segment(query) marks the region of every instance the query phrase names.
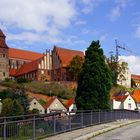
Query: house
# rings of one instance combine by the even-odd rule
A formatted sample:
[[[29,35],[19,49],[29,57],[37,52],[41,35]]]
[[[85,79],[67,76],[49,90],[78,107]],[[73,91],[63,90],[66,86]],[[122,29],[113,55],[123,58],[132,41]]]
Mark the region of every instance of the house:
[[[137,89],[133,91],[132,96],[134,98],[137,105],[138,110],[140,110],[140,89]]]
[[[129,95],[131,94],[127,92],[124,94],[118,94],[112,97],[112,109],[123,109],[132,110],[136,110],[137,108],[137,106],[134,98],[132,97],[134,96]]]
[[[135,83],[138,88],[140,88],[140,75],[132,74],[131,77]]]
[[[67,109],[61,101],[56,97],[52,97],[47,103],[48,104],[44,105],[44,107],[46,111],[46,113],[57,112],[66,112],[67,110]]]
[[[77,108],[75,102],[75,97],[74,99],[73,97],[69,99],[65,104],[66,108],[67,108],[68,112],[77,111]]]
[[[70,81],[74,80],[70,78],[72,77],[70,76],[68,70],[68,66],[73,58],[73,57],[78,56],[82,57],[83,59],[84,57],[84,53],[80,51],[73,50],[61,48],[56,46],[54,46],[54,48],[52,52],[52,80],[55,81]]]
[[[120,66],[124,68],[120,71],[122,72],[118,74],[117,83],[117,84],[127,87],[129,87],[130,89],[131,85],[131,73],[129,67],[128,69],[128,64],[122,60],[120,60],[119,63]]]
[[[33,98],[30,102],[29,110],[31,110],[35,109],[39,110],[39,114],[45,114],[45,109],[41,103],[39,102],[40,101],[35,98]]]
[[[55,112],[66,112],[67,110],[67,109],[63,103],[56,97],[49,97],[49,96],[37,93],[33,93],[29,92],[28,95],[28,96],[31,100],[30,103],[29,110],[36,109],[38,109],[40,114]]]

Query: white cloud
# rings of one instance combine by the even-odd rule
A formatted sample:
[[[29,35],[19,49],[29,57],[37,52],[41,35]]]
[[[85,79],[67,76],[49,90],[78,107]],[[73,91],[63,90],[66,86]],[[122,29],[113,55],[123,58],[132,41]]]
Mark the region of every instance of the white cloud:
[[[108,16],[109,16],[110,20],[113,21],[117,20],[121,15],[123,11],[124,11],[126,7],[130,5],[132,0],[115,0],[115,7],[113,7],[111,11]]]
[[[140,57],[138,56],[120,56],[120,58],[127,62],[129,64],[129,68],[130,68],[132,74],[140,74],[140,62],[139,64],[140,60]]]
[[[86,14],[90,13],[93,9],[99,5],[103,0],[82,0],[82,2],[84,5],[84,6],[81,11],[85,14]]]
[[[108,35],[106,34],[102,35],[101,35],[99,39],[101,42],[105,41],[107,39]]]
[[[0,3],[0,23],[1,21],[10,26],[12,26],[20,28],[26,30],[33,30],[38,32],[47,31],[52,27],[57,29],[66,27],[70,24],[72,19],[73,19],[76,14],[75,6],[73,0],[9,0],[1,0]]]
[[[77,21],[76,20],[75,25],[84,25],[88,22],[81,20]]]

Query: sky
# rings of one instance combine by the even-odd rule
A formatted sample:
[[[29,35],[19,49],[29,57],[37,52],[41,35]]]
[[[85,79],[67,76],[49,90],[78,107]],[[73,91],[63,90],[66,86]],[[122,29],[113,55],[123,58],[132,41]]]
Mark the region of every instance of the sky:
[[[83,51],[88,47],[93,40],[100,40],[101,47],[103,48],[105,55],[109,56],[109,53],[113,51],[115,54],[115,40],[117,40],[119,45],[126,48],[132,52],[130,52],[119,49],[119,53],[122,59],[129,63],[129,66],[132,73],[136,74],[140,74],[140,54],[139,50],[140,38],[140,0],[9,0],[0,0],[0,27],[6,35],[6,40],[9,47],[22,49],[44,53],[47,48],[52,50],[54,45],[65,48]]]

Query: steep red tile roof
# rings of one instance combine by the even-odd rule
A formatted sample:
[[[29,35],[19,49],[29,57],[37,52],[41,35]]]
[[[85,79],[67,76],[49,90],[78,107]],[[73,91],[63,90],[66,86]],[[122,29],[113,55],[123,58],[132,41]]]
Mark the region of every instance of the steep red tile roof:
[[[70,98],[65,105],[66,107],[67,108],[68,108],[73,104],[75,103],[75,98]]]
[[[21,66],[21,68],[17,71],[16,76],[22,75],[36,70],[38,69],[38,65],[40,61],[41,57],[40,59],[35,60],[31,62],[25,64]]]
[[[17,70],[15,69],[9,69],[9,75],[12,76],[16,76]]]
[[[6,37],[0,28],[0,47],[5,48],[9,49],[7,48],[9,48],[5,41],[5,37]]]
[[[136,80],[140,80],[140,75],[136,75],[132,74],[131,77],[132,79]]]
[[[122,102],[126,100],[126,98],[130,95],[124,95],[120,96],[114,96],[113,99],[116,99],[114,100],[118,101]]]
[[[44,108],[47,109],[54,101],[57,97],[51,97],[51,99],[46,103],[48,104],[44,105]]]
[[[132,96],[138,104],[139,102],[140,104],[140,89],[136,89],[136,91],[135,89],[132,95]]]
[[[73,59],[73,57],[77,56],[77,55],[83,58],[84,58],[84,53],[80,51],[67,49],[54,46],[54,51],[56,51],[62,63],[63,68],[64,67],[67,67],[72,59]]]
[[[43,56],[43,54],[35,52],[28,51],[26,50],[22,50],[13,48],[9,48],[9,57],[12,58],[22,59],[29,60],[33,61],[34,60],[38,59]]]

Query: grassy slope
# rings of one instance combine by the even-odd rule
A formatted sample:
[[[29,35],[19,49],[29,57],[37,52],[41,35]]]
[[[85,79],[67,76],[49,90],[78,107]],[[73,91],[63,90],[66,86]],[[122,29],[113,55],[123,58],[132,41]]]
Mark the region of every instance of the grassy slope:
[[[3,86],[12,88],[23,87],[28,91],[35,93],[40,93],[50,96],[58,96],[60,98],[64,99],[68,99],[75,96],[75,92],[69,89],[65,86],[61,84],[57,83],[49,82],[32,82],[21,84],[16,83],[16,82],[11,81],[9,82],[4,82],[0,83]]]

